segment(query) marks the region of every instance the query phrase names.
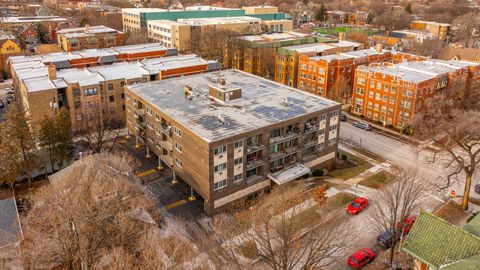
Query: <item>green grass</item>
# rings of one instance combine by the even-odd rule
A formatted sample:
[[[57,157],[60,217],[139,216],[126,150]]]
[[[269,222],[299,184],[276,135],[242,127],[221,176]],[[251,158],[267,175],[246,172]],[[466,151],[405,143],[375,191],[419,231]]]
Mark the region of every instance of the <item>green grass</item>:
[[[371,164],[365,160],[358,157],[349,153],[345,153],[340,151],[340,156],[344,154],[349,158],[347,159],[356,163],[356,166],[348,168],[342,169],[336,169],[330,172],[329,175],[333,176],[333,177],[346,180],[355,176],[372,167],[372,164]]]
[[[372,35],[378,33],[378,30],[368,29],[359,28],[346,26],[341,26],[343,27],[329,28],[318,28],[314,29],[314,32],[317,32],[321,34],[334,35],[338,35],[338,33],[343,32],[347,33],[353,31],[358,31],[368,35]]]
[[[395,179],[395,175],[385,171],[381,171],[377,173],[368,177],[360,182],[359,184],[372,188],[378,189],[391,182]]]

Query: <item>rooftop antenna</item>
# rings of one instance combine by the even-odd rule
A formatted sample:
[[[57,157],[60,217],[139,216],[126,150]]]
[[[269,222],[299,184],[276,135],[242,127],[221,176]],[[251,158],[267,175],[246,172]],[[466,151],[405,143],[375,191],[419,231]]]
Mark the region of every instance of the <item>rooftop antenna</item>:
[[[220,113],[218,113],[217,117],[220,122],[224,124],[225,122],[224,116]]]

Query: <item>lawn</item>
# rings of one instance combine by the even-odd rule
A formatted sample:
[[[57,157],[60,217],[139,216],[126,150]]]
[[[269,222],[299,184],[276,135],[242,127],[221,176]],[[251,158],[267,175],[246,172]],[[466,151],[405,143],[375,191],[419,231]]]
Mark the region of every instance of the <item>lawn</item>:
[[[368,177],[360,182],[359,184],[372,188],[378,189],[389,183],[395,179],[395,175],[385,171],[381,171],[377,173]]]
[[[372,164],[371,164],[365,160],[352,154],[343,152],[340,151],[340,156],[345,155],[347,156],[347,161],[351,161],[349,162],[354,166],[350,166],[343,168],[339,168],[335,169],[328,174],[332,176],[334,176],[333,177],[346,180],[355,176],[372,167]]]
[[[321,209],[329,213],[333,211],[335,211],[345,206],[349,203],[355,198],[354,194],[343,192],[341,192],[337,194],[328,199],[325,204],[321,206]]]

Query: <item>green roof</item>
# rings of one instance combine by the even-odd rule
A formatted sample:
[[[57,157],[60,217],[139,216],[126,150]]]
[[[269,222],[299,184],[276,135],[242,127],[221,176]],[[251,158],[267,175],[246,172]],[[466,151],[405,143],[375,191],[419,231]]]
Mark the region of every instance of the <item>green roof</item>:
[[[480,237],[480,214],[476,214],[476,216],[472,219],[464,226],[464,230],[465,230],[479,237]]]
[[[465,260],[480,253],[480,238],[463,229],[451,224],[444,220],[431,214],[425,212],[421,212],[405,241],[402,249],[417,259],[428,265],[433,269],[437,270],[448,265]]]

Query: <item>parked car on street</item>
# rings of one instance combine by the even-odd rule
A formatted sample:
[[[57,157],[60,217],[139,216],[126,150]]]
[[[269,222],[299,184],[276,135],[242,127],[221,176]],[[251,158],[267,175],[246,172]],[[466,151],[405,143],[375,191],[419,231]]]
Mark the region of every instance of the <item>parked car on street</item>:
[[[9,88],[6,88],[6,93],[9,94],[14,94],[14,93],[13,89]]]
[[[7,104],[10,104],[13,99],[13,97],[9,95],[7,95],[6,100]]]
[[[380,235],[377,239],[377,245],[378,245],[386,249],[390,248],[390,247],[400,239],[400,235],[401,233],[395,229],[388,229]]]
[[[342,113],[341,112],[340,119],[340,120],[344,122],[348,120],[348,119],[347,115],[346,115]]]
[[[348,213],[354,215],[356,215],[362,211],[367,208],[369,203],[367,198],[361,197],[359,197],[355,199],[348,205],[347,210]]]
[[[348,265],[355,269],[358,269],[368,264],[374,260],[375,258],[375,254],[371,249],[367,248],[364,248],[359,250],[353,254],[348,258]]]
[[[353,123],[353,127],[354,126],[358,128],[365,129],[363,130],[369,131],[371,130],[371,126],[370,124],[357,121]]]
[[[416,215],[411,215],[407,217],[404,220],[397,223],[397,229],[405,235],[407,235],[410,231],[417,217]]]

